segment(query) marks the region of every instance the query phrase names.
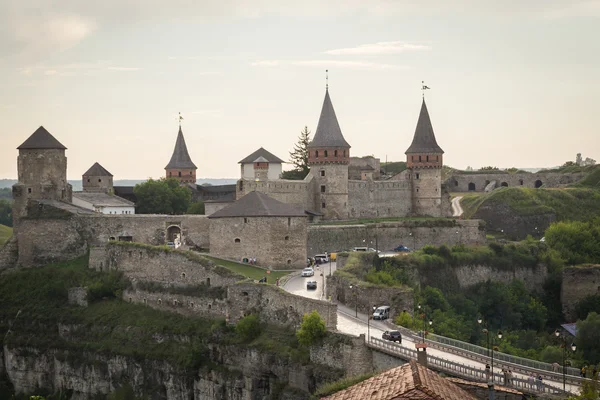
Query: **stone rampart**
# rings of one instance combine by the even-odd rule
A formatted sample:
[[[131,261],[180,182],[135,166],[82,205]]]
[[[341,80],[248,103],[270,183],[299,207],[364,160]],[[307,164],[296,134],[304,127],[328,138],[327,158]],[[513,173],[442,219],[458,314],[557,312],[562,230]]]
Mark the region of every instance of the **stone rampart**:
[[[451,267],[458,281],[460,288],[467,288],[474,285],[488,281],[488,280],[502,282],[508,284],[516,279],[523,281],[529,290],[540,291],[547,277],[547,266],[542,263],[532,268],[520,267],[509,265],[504,268],[499,268],[486,265],[469,265],[457,266]]]
[[[227,299],[220,299],[212,297],[201,297],[168,292],[152,292],[136,289],[134,290],[126,290],[123,292],[122,299],[133,303],[142,304],[158,310],[173,312],[190,317],[222,318],[226,318],[228,311]]]
[[[575,321],[576,318],[575,309],[576,304],[587,296],[596,295],[600,295],[600,265],[582,265],[563,269],[563,277],[561,291],[561,299],[563,312],[567,321]]]
[[[310,347],[310,360],[315,363],[326,365],[332,368],[343,368],[347,377],[373,372],[373,351],[366,346],[364,333],[357,337],[336,333],[328,333],[322,344]]]
[[[166,248],[123,242],[114,242],[106,245],[103,250],[94,247],[90,252],[89,267],[100,271],[115,270],[122,271],[134,284],[138,281],[147,281],[156,282],[168,286],[180,286],[206,284],[208,286],[228,286],[246,278],[245,277],[215,264],[211,261],[197,254],[187,251],[173,250]]]
[[[309,226],[308,235],[308,256],[329,251],[345,251],[358,246],[363,246],[387,250],[403,245],[414,249],[418,249],[426,245],[482,244],[486,242],[484,222],[479,220],[433,219],[425,219],[421,220],[409,220],[394,222],[385,222],[370,224],[342,225],[330,225],[322,224]]]
[[[354,181],[352,180],[348,182],[348,204],[349,218],[401,217],[409,215],[412,211],[412,203],[410,182],[407,180],[402,181],[398,180],[378,181],[368,180],[362,181]]]
[[[585,177],[585,173],[524,173],[520,174],[498,173],[491,173],[487,174],[456,174],[449,177],[445,182],[450,192],[467,192],[472,191],[483,192],[486,186],[495,181],[497,187],[501,187],[505,186],[512,187],[521,187],[536,188],[540,187],[547,188],[553,188],[562,187],[577,182]]]
[[[311,180],[283,180],[259,181],[245,180],[239,180],[237,184],[236,199],[240,199],[244,195],[253,191],[262,192],[275,199],[284,203],[303,209],[313,209],[313,202],[311,189],[312,185]]]
[[[227,296],[230,309],[229,317],[233,323],[245,315],[258,311],[261,320],[270,323],[299,327],[302,321],[303,315],[316,310],[325,322],[328,329],[335,330],[337,326],[337,306],[329,302],[307,298],[286,292],[279,287],[270,285],[249,283],[240,283],[228,287]]]

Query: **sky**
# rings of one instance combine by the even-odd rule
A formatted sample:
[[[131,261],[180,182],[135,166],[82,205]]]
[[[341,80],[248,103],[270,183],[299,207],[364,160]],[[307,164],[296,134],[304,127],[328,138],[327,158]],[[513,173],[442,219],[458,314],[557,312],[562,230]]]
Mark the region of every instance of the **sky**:
[[[339,122],[353,156],[375,155],[383,161],[403,161],[413,136],[421,104],[421,81],[431,88],[424,93],[438,142],[445,152],[444,164],[457,168],[490,166],[534,168],[560,165],[578,154],[600,160],[600,0],[366,0],[214,0],[108,0],[98,1],[62,0],[0,0],[0,178],[16,178],[17,147],[42,125],[68,148],[68,179],[78,179],[96,161],[119,179],[161,178],[173,151],[178,129],[178,112],[183,115],[182,127],[191,158],[198,167],[197,178],[239,178],[239,161],[262,146],[286,161],[304,126],[315,132],[325,92],[325,70],[329,69],[329,91]]]

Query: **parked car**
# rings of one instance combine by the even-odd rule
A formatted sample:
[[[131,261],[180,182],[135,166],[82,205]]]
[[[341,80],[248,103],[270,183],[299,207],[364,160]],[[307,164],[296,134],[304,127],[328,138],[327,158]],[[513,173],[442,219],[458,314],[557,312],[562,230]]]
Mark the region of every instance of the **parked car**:
[[[266,276],[262,278],[257,282],[262,283],[267,283],[267,278]]]
[[[304,269],[303,270],[301,274],[302,277],[307,277],[314,276],[314,269],[309,267]]]
[[[398,252],[411,252],[411,249],[403,245],[401,245],[393,249],[393,251]]]
[[[307,290],[315,289],[316,291],[317,287],[317,282],[315,281],[308,281],[307,284]]]
[[[382,334],[382,338],[385,340],[393,341],[394,342],[401,343],[402,341],[402,337],[400,332],[398,331],[386,331]]]
[[[372,316],[374,320],[381,320],[388,319],[390,316],[390,306],[380,306],[374,311]]]

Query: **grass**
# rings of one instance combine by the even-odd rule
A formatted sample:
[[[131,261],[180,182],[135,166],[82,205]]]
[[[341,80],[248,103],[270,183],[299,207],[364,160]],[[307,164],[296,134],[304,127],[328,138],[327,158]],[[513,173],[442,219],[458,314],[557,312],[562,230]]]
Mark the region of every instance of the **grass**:
[[[13,229],[10,227],[3,225],[0,224],[0,247],[1,247],[9,240],[12,235]]]
[[[380,168],[385,171],[389,175],[394,175],[399,173],[407,169],[407,167],[406,162],[401,161],[399,162],[390,162],[386,163],[384,162],[380,164]]]
[[[206,258],[221,266],[222,266],[232,271],[243,275],[251,279],[258,280],[266,276],[267,276],[267,283],[271,284],[275,284],[277,279],[289,274],[292,271],[271,271],[267,274],[267,270],[259,267],[235,262],[221,259],[212,256],[202,255]]]
[[[464,196],[461,202],[466,218],[470,218],[474,216],[479,208],[483,206],[507,205],[512,211],[521,216],[527,216],[549,214],[555,214],[558,220],[587,220],[596,216],[600,216],[600,190],[583,187],[572,187],[559,189],[505,188],[500,188],[484,195],[476,196],[469,194]]]

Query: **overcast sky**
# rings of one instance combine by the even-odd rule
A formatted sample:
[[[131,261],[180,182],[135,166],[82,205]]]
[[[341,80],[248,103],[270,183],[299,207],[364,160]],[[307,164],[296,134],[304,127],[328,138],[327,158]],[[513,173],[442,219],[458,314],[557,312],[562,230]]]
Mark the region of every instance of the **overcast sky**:
[[[118,179],[161,178],[176,141],[178,111],[184,116],[183,130],[198,177],[239,178],[238,161],[262,146],[286,161],[303,126],[315,131],[325,91],[325,69],[329,69],[330,94],[345,138],[351,144],[353,156],[371,155],[392,161],[405,160],[404,152],[412,140],[421,102],[421,80],[430,87],[426,99],[438,142],[445,151],[445,164],[459,168],[493,165],[500,167],[551,167],[575,158],[576,152],[600,160],[600,0],[427,0],[295,0],[101,0],[0,0],[0,178],[16,178],[17,146],[42,125],[67,147],[68,177],[75,180],[97,160]]]

